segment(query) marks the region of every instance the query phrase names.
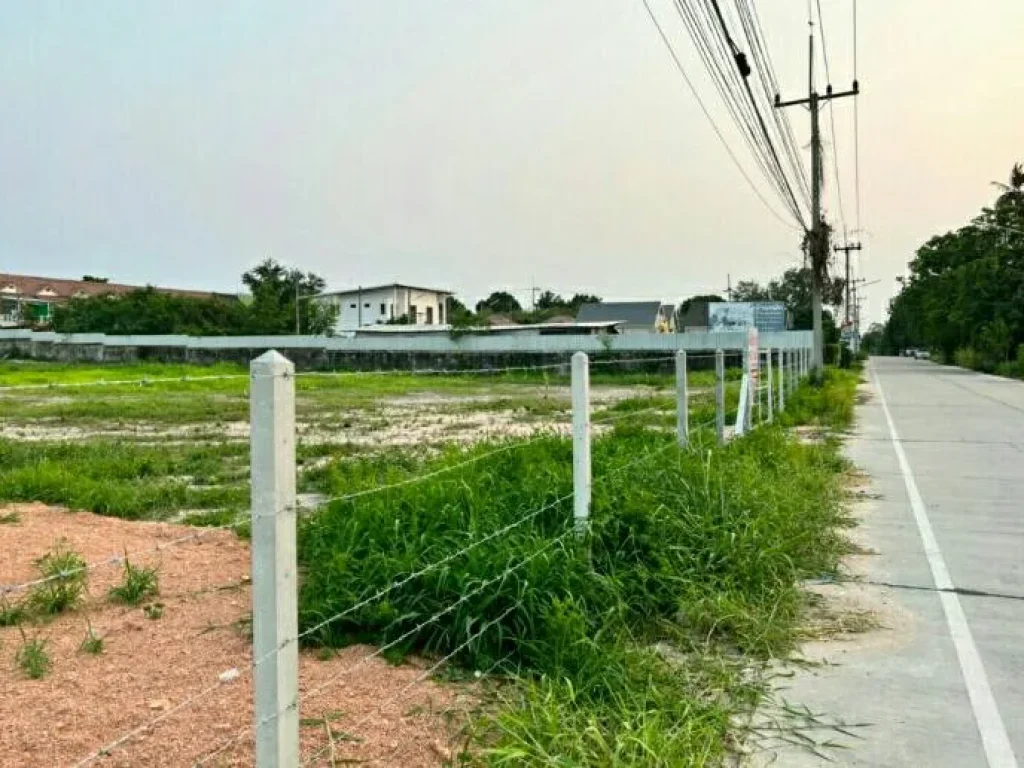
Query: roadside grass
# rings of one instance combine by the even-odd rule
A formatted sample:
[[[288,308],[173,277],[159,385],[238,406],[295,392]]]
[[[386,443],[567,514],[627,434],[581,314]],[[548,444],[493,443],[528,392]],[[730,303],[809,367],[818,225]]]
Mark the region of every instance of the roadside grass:
[[[835,443],[804,445],[775,424],[721,447],[712,447],[710,431],[695,431],[691,449],[678,449],[670,434],[622,424],[594,443],[592,530],[583,543],[572,534],[570,442],[552,436],[413,484],[333,504],[299,523],[300,627],[307,629],[348,608],[350,612],[313,634],[313,644],[332,647],[361,641],[390,646],[389,655],[455,653],[454,662],[469,669],[505,671],[515,679],[478,725],[470,759],[497,765],[712,765],[723,758],[736,715],[751,708],[761,691],[747,672],[761,661],[787,652],[797,640],[803,601],[798,582],[835,571],[847,546],[838,531],[847,523],[842,508],[842,462]],[[494,448],[483,445],[403,467],[396,456],[374,480],[400,481],[403,476],[444,469]],[[371,468],[355,472],[323,476],[333,496],[369,488]],[[822,396],[804,407],[807,417],[853,391],[830,378],[844,394]]]
[[[791,394],[786,392],[786,409],[780,416],[781,423],[786,426],[809,425],[825,427],[837,431],[847,430],[853,423],[856,392],[861,375],[858,369],[842,369],[829,367],[824,370],[822,383],[818,385],[807,382]]]

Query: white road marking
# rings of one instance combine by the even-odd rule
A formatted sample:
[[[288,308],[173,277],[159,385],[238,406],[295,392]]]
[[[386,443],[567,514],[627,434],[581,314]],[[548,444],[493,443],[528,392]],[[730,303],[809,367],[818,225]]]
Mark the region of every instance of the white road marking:
[[[938,592],[966,685],[974,716],[981,737],[989,768],[1019,768],[1011,744],[991,689],[980,654],[975,643],[957,594],[950,592]],[[876,372],[872,371],[872,376],[890,432],[892,442],[905,483],[906,489],[935,585],[939,589],[952,589],[954,586],[927,514],[926,509],[902,446]]]

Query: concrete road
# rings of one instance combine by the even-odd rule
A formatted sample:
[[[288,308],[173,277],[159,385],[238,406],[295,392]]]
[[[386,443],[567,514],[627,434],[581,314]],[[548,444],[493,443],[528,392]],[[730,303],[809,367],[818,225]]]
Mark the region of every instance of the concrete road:
[[[877,499],[865,508],[860,535],[877,554],[862,559],[861,574],[882,612],[881,642],[868,641],[824,652],[828,664],[797,675],[783,694],[787,700],[854,727],[828,736],[844,748],[827,751],[831,763],[802,749],[784,748],[774,758],[775,765],[926,766],[930,768],[1015,768],[1024,762],[1024,383],[908,359],[873,358],[867,368],[867,401],[858,407],[857,436],[850,441],[848,455],[868,475]]]

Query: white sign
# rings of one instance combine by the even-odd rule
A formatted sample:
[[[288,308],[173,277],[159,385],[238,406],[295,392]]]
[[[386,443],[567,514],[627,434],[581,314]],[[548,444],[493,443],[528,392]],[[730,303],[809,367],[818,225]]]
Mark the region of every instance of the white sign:
[[[754,307],[752,303],[728,302],[730,303],[709,303],[709,328],[714,332],[734,331],[754,327]]]

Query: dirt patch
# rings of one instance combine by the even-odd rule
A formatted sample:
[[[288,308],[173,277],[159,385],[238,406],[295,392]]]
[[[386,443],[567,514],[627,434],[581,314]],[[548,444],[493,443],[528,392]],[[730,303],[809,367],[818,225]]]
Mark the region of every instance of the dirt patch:
[[[152,619],[140,608],[111,604],[106,591],[121,579],[118,567],[101,567],[89,572],[88,596],[80,607],[47,623],[0,628],[0,721],[0,765],[70,765],[155,717],[167,715],[93,764],[109,766],[188,766],[234,737],[241,738],[208,761],[211,766],[252,766],[252,686],[247,670],[253,656],[245,629],[250,610],[248,544],[229,532],[221,531],[165,551],[151,561],[159,565],[161,615]],[[428,663],[419,661],[395,667],[377,658],[366,659],[373,649],[357,645],[323,660],[311,651],[301,654],[301,691],[312,691],[338,675],[338,681],[301,703],[303,755],[308,756],[327,746],[330,729],[335,760],[375,766],[436,766],[451,757],[452,717],[475,704],[471,691],[418,678]],[[124,552],[142,552],[196,529],[162,523],[131,522],[34,505],[0,508],[0,512],[17,511],[21,521],[3,526],[0,556],[0,585],[34,578],[33,562],[62,538],[90,563]],[[13,661],[22,643],[21,628],[28,638],[44,639],[53,669],[40,680],[29,680]],[[79,650],[89,623],[105,643],[102,652],[94,656]],[[174,709],[194,695],[197,701],[179,711]],[[329,749],[317,764],[328,765]],[[358,734],[349,730],[362,721]]]

